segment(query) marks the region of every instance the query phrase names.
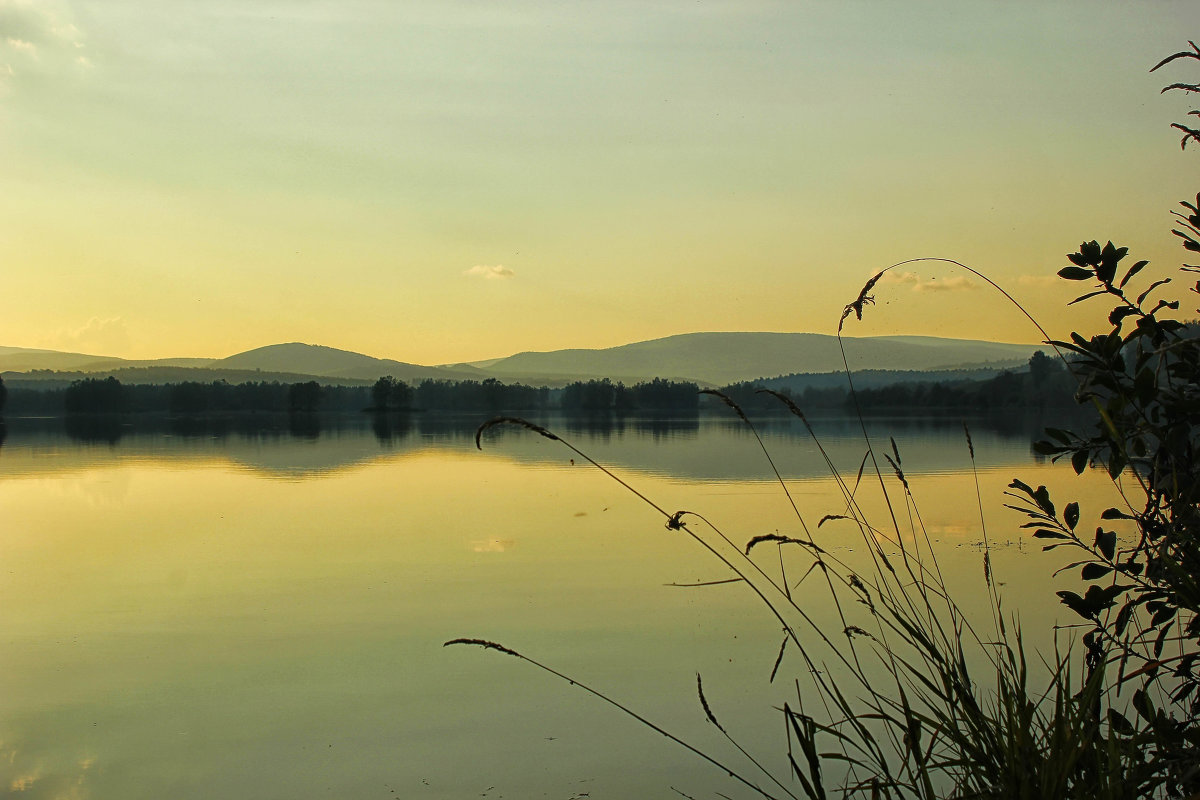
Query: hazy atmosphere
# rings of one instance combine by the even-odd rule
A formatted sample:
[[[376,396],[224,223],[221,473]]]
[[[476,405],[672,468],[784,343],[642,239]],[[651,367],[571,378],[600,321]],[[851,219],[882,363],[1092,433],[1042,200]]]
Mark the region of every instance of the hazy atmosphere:
[[[1179,264],[1168,212],[1190,190],[1193,171],[1168,124],[1187,113],[1186,97],[1157,94],[1175,75],[1147,71],[1160,58],[1185,46],[1197,9],[1192,2],[1093,3],[657,2],[653,3],[237,2],[0,0],[0,253],[7,304],[0,322],[0,344],[140,357],[219,357],[277,341],[313,342],[423,365],[493,358],[524,350],[608,346],[696,330],[828,332],[868,275],[905,258],[940,255],[970,263],[1010,289],[1059,336],[1101,313],[1060,311],[1073,289],[1051,279],[1082,239],[1113,239],[1166,272]],[[879,289],[881,309],[852,331],[1033,342],[1039,337],[1018,315],[967,274],[918,264]]]
[[[1200,2],[853,1],[0,0],[0,671],[0,796],[37,800],[308,800],[317,798],[733,800],[1007,798],[1200,800],[1200,194]]]

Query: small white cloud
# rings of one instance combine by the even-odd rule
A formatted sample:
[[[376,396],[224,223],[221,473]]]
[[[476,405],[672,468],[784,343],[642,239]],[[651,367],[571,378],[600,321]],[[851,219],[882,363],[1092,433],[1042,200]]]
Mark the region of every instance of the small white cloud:
[[[102,319],[93,317],[82,327],[61,332],[56,341],[57,347],[74,351],[90,352],[99,355],[114,355],[129,350],[131,341],[126,324],[123,319],[119,317]]]
[[[70,6],[60,0],[33,3],[28,0],[0,0],[0,76],[6,85],[20,80],[23,75],[63,76],[90,66],[74,57],[85,47],[85,37],[78,27],[68,20],[71,15]],[[0,83],[0,89],[8,88]]]
[[[481,277],[485,279],[506,279],[511,278],[516,274],[513,270],[502,265],[477,265],[463,272],[464,275]]]
[[[919,284],[920,278],[917,273],[909,271],[892,271],[885,272],[880,282],[887,284],[910,284],[914,285]]]
[[[493,538],[486,540],[478,540],[471,543],[472,550],[477,553],[492,552],[505,552],[513,548],[515,541],[510,539],[499,539]]]
[[[8,39],[51,45],[55,43],[77,44],[82,41],[83,35],[79,28],[70,21],[71,13],[70,4],[61,0],[0,0],[0,35]]]
[[[34,43],[10,37],[6,39],[6,43],[7,47],[16,52],[36,56],[37,52],[37,47]]]
[[[50,32],[57,38],[63,41],[71,43],[76,47],[82,47],[82,33],[78,27],[71,23],[59,25],[53,25]]]
[[[964,276],[954,276],[942,279],[933,278],[927,279],[921,278],[918,273],[909,271],[891,271],[884,274],[881,283],[896,285],[907,285],[912,287],[912,291],[919,292],[937,292],[967,290],[977,288],[977,283]]]
[[[975,282],[964,276],[955,276],[943,279],[933,279],[919,282],[914,288],[915,291],[930,291],[939,292],[948,291],[971,290],[978,286]]]

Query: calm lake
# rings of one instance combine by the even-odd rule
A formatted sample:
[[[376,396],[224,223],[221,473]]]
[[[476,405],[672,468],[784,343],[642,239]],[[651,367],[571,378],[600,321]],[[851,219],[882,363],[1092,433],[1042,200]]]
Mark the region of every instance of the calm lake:
[[[744,585],[670,586],[729,578],[728,570],[684,534],[664,528],[664,516],[559,443],[514,427],[491,429],[475,449],[476,417],[375,420],[366,416],[329,419],[83,425],[9,418],[0,452],[0,795],[27,798],[256,798],[654,798],[752,796],[716,769],[583,691],[513,658],[478,647],[442,647],[452,637],[478,637],[502,643],[618,699],[677,735],[739,766],[745,763],[706,721],[695,692],[699,671],[709,703],[728,731],[781,776],[787,775],[782,718],[774,708],[794,691],[801,660],[785,656],[776,683],[768,682],[782,638],[779,625]],[[704,415],[683,420],[543,421],[663,508],[699,511],[739,544],[764,533],[803,534],[755,439],[737,419]],[[1062,551],[1046,554],[1017,527],[1025,519],[1001,505],[1011,478],[1048,485],[1057,501],[1080,500],[1087,521],[1116,498],[1104,474],[1034,461],[1025,425],[970,422],[994,570],[1009,610],[1020,614],[1032,641],[1046,649],[1060,608],[1053,591],[1075,581],[1050,577]],[[961,420],[887,419],[868,425],[880,454],[894,436],[926,529],[961,605],[984,612],[980,508]],[[816,541],[852,562],[858,531],[816,521],[845,508],[824,461],[797,420],[763,420],[759,429]],[[841,474],[853,483],[867,448],[854,420],[817,418],[813,425]],[[871,514],[886,515],[877,480],[864,476],[859,498]],[[796,594],[826,619],[824,594],[808,582]],[[779,573],[779,547],[756,549],[756,560]]]

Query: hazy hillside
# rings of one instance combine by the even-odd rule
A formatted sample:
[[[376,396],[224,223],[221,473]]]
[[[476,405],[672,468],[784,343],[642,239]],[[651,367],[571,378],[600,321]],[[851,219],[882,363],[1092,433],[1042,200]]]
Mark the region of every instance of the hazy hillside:
[[[388,374],[414,385],[425,379],[480,380],[493,377],[509,383],[560,386],[572,380],[605,377],[628,384],[655,377],[693,381],[716,386],[742,381],[786,375],[836,373],[843,367],[836,337],[818,334],[784,333],[694,333],[635,343],[607,349],[580,349],[522,353],[488,362],[439,366],[424,366],[318,345],[295,343],[268,345],[220,359],[186,358],[139,360],[0,346],[0,371],[19,378],[67,380],[89,374],[112,374],[129,382],[285,380],[371,381]],[[1039,346],[910,336],[845,339],[850,365],[857,370],[919,371],[961,369],[992,369],[1022,366]],[[60,374],[17,375],[35,370],[54,370]]]
[[[324,346],[299,343],[287,343],[266,346],[247,351],[209,363],[210,368],[280,372],[336,378],[371,380],[387,375],[412,383],[428,378],[453,380],[480,379],[487,377],[471,367],[448,368],[423,366],[387,359],[381,359],[354,352]]]
[[[144,360],[131,360],[114,357],[39,349],[10,347],[0,347],[0,372],[26,372],[32,370],[66,370],[86,373],[105,372],[120,368],[145,366],[200,367],[212,363],[212,358],[175,358]]]
[[[580,349],[521,353],[495,362],[481,371],[498,376],[521,375],[527,379],[581,375],[684,378],[718,384],[789,374],[837,372],[843,366],[836,336],[800,333],[697,333],[679,335],[605,349]],[[1040,346],[909,336],[845,338],[847,356],[853,369],[922,370],[1017,366],[1026,362]]]
[[[387,374],[414,384],[427,378],[452,380],[481,379],[489,377],[470,365],[459,365],[453,368],[421,366],[318,345],[290,343],[261,347],[221,359],[199,358],[170,358],[141,360],[26,348],[0,347],[0,372],[13,374],[44,370],[70,374],[55,375],[55,379],[76,379],[91,374],[114,375],[123,381],[134,383],[227,380],[307,380],[316,378],[355,382],[376,379]],[[48,377],[25,375],[30,379]]]

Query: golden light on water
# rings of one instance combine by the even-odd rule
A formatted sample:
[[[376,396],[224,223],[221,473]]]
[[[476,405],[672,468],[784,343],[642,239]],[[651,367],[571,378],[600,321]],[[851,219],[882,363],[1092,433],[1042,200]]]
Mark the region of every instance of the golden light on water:
[[[238,438],[188,441],[141,433],[105,446],[9,431],[0,486],[0,595],[6,640],[0,659],[5,714],[0,729],[0,777],[11,792],[31,797],[122,797],[134,792],[184,798],[305,792],[315,784],[352,794],[378,785],[440,799],[501,785],[516,793],[608,788],[631,796],[682,780],[716,780],[687,757],[569,691],[498,657],[440,646],[451,637],[480,636],[504,643],[613,691],[665,725],[695,732],[695,671],[725,722],[742,730],[744,744],[775,753],[774,732],[757,723],[777,699],[765,678],[778,647],[778,625],[739,584],[694,588],[672,586],[727,578],[728,571],[656,512],[594,468],[572,464],[558,444],[521,432],[492,441],[481,454],[469,439],[382,441],[362,428],[257,444],[257,461],[228,457],[248,444]],[[753,440],[721,423],[706,423],[699,432],[661,437],[614,433],[578,434],[578,442],[663,507],[698,510],[739,544],[766,532],[800,533],[789,503],[770,476]],[[1059,468],[1029,464],[1026,442],[974,432],[995,577],[1011,612],[1041,618],[1059,613],[1048,574],[1063,559],[1043,554],[1014,528],[1022,519],[1000,508],[1003,489],[1015,474],[1082,502],[1086,516],[1112,503],[1112,487]],[[974,481],[958,438],[917,429],[897,431],[914,496],[948,582],[969,613],[983,613],[983,551]],[[817,541],[848,565],[868,556],[857,531],[846,521],[814,522],[844,505],[831,478],[796,471],[811,443],[771,430],[767,440]],[[794,590],[813,619],[837,622],[819,587],[811,581]],[[866,516],[884,528],[887,513],[869,478],[857,492]],[[827,442],[853,482],[858,443]],[[669,451],[679,451],[702,472],[691,477],[649,465],[674,463]],[[909,525],[899,485],[887,478],[903,531]],[[55,452],[65,469],[31,470]],[[762,551],[763,568],[778,571],[775,554]],[[799,582],[804,566],[798,552],[789,577]],[[742,451],[758,466],[745,474]]]

